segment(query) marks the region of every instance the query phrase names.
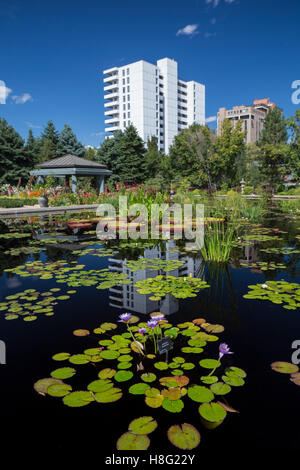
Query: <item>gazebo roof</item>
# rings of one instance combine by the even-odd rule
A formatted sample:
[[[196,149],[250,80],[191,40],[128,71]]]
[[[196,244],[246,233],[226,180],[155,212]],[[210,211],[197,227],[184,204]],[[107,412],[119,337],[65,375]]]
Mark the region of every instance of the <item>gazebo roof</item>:
[[[86,168],[103,169],[107,169],[107,166],[90,160],[73,155],[68,154],[63,156],[35,165],[35,168],[45,169],[68,168]]]

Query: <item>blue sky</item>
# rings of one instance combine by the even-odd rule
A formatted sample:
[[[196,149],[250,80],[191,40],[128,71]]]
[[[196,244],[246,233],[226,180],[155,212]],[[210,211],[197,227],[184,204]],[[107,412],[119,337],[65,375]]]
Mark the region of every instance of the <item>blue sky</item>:
[[[253,103],[253,99],[268,97],[283,109],[286,116],[292,115],[299,106],[292,103],[292,82],[300,79],[300,37],[299,30],[300,0],[138,0],[116,0],[112,2],[97,0],[53,0],[49,2],[41,0],[0,0],[0,80],[4,81],[7,88],[6,104],[0,104],[0,117],[5,117],[23,137],[27,136],[30,126],[36,136],[51,118],[59,130],[65,123],[69,123],[84,145],[98,145],[103,140],[104,120],[102,70],[114,66],[119,66],[142,59],[153,62],[160,58],[169,57],[178,61],[180,78],[187,80],[196,80],[206,85],[206,117],[211,118],[210,126],[215,126],[213,119],[219,107]]]

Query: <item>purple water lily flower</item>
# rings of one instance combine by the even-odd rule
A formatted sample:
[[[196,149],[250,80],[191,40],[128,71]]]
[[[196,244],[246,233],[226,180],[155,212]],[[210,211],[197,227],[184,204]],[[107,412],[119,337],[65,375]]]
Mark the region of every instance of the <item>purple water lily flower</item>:
[[[220,360],[223,356],[224,355],[229,354],[233,354],[233,353],[230,349],[226,343],[221,343],[219,347],[219,358]]]
[[[138,331],[138,333],[143,334],[146,332],[146,328],[140,328]]]
[[[157,326],[158,322],[155,320],[151,320],[147,322],[148,326],[149,327],[153,329]]]
[[[164,319],[165,315],[164,317],[164,314],[160,313],[161,314],[154,315],[151,317],[153,321],[157,321],[158,322]]]
[[[123,314],[122,314],[118,317],[121,319],[117,321],[121,322],[128,322],[130,320],[131,316],[131,314],[129,313],[125,313]]]

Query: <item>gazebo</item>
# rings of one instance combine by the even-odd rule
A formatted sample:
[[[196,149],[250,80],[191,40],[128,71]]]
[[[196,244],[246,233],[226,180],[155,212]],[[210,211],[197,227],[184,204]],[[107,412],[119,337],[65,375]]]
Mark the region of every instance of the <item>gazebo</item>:
[[[100,164],[90,160],[69,154],[42,163],[35,166],[36,169],[31,171],[30,174],[37,177],[39,182],[43,183],[46,176],[63,177],[68,181],[71,175],[72,181],[72,191],[77,192],[77,176],[95,176],[97,181],[97,189],[100,193],[104,191],[104,182],[105,176],[109,176],[113,173],[107,169],[106,165]]]

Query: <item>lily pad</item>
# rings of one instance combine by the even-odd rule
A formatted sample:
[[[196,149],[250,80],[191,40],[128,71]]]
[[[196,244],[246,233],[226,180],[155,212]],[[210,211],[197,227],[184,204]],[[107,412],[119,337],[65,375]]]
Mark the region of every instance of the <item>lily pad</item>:
[[[207,421],[211,422],[216,423],[223,421],[226,415],[226,411],[223,407],[218,404],[213,402],[214,403],[204,403],[200,405],[199,410],[200,415]]]
[[[49,387],[47,391],[48,394],[54,397],[61,397],[65,396],[71,392],[72,388],[70,385],[62,383],[63,384],[54,384]]]
[[[169,441],[175,446],[183,450],[190,450],[195,448],[199,445],[200,441],[200,434],[196,428],[190,424],[184,423],[181,425],[174,425],[170,427],[167,433]]]
[[[133,376],[133,373],[130,371],[124,370],[120,370],[115,374],[114,379],[118,382],[122,382],[130,380]]]
[[[80,407],[85,406],[94,401],[94,398],[92,393],[91,392],[83,391],[76,391],[70,393],[64,397],[63,396],[63,400],[64,404],[70,407]]]
[[[214,394],[209,388],[202,386],[197,385],[193,385],[188,388],[188,395],[193,401],[198,402],[204,403],[205,402],[209,402],[213,400],[214,398]]]
[[[60,368],[53,371],[51,374],[52,377],[60,379],[64,379],[72,377],[76,372],[75,368],[65,367],[64,368]]]
[[[279,362],[273,362],[271,365],[271,367],[274,371],[282,373],[291,374],[297,372],[298,372],[299,369],[297,365],[287,362],[283,362],[277,361]]]
[[[166,410],[173,413],[179,413],[184,408],[184,404],[182,400],[181,399],[175,400],[170,400],[167,398],[165,398],[162,403],[162,407]]]
[[[229,386],[228,384],[221,382],[216,382],[211,385],[210,388],[214,394],[219,395],[224,395],[230,392],[231,390],[230,384]]]
[[[150,385],[149,385],[145,383],[138,383],[133,385],[128,389],[129,393],[136,395],[144,395],[146,390],[149,389],[150,389]]]
[[[129,431],[130,431],[135,434],[139,435],[143,435],[152,433],[157,427],[158,426],[157,421],[155,421],[152,417],[148,416],[143,416],[145,417],[138,418],[132,421],[129,425]]]
[[[220,362],[214,359],[204,359],[199,362],[199,363],[201,367],[209,369],[213,369],[220,366]]]
[[[116,446],[118,450],[146,450],[149,448],[150,444],[150,440],[147,435],[137,435],[130,432],[126,432],[119,438],[117,442],[117,446]]]
[[[153,373],[144,373],[141,375],[141,379],[145,382],[149,383],[155,381],[156,379],[156,375]]]
[[[122,395],[122,390],[118,388],[110,388],[109,390],[95,393],[95,400],[100,403],[111,403],[121,399]]]

